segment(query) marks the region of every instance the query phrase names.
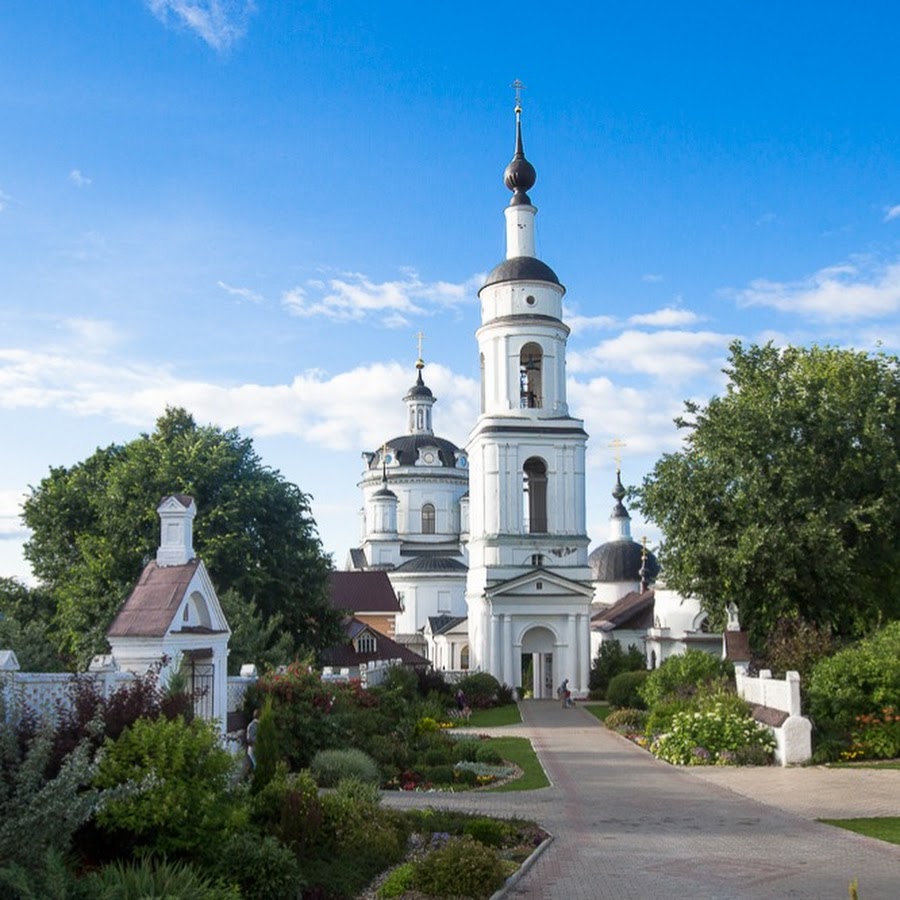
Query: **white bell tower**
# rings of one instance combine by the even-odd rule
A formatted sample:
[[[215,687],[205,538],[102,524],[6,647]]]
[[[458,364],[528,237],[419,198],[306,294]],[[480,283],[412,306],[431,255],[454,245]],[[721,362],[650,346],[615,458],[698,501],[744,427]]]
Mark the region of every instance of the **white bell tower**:
[[[520,102],[516,100],[516,151],[503,176],[513,196],[506,210],[506,259],[493,269],[479,292],[483,322],[477,333],[481,366],[482,411],[469,439],[469,570],[466,595],[469,612],[469,638],[473,667],[492,673],[503,683],[533,691],[534,697],[554,697],[556,686],[566,677],[575,696],[587,694],[590,663],[589,627],[592,590],[588,563],[585,506],[585,448],[587,437],[582,421],[569,416],[566,394],[565,351],[569,329],[562,320],[562,299],[566,291],[553,270],[535,256],[535,209],[528,194],[537,177],[523,150]]]

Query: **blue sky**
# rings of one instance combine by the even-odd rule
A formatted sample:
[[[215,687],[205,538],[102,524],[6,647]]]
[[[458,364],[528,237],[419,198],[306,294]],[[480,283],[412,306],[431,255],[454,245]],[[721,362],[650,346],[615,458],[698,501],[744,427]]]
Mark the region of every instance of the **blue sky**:
[[[435,430],[462,445],[477,412],[478,279],[503,258],[504,168],[513,151],[513,78],[523,80],[526,154],[537,169],[538,250],[567,286],[569,401],[589,430],[588,521],[593,541],[605,540],[614,474],[612,439],[623,439],[623,479],[637,484],[660,454],[679,446],[672,420],[687,397],[704,401],[723,388],[721,371],[730,339],[900,349],[900,132],[896,61],[897,9],[888,3],[484,4],[142,0],[6,0],[0,28],[0,574],[27,578],[17,504],[53,465],[72,465],[99,447],[150,431],[166,405],[185,405],[199,422],[241,428],[267,463],[311,494],[321,537],[339,565],[358,536],[360,454],[404,430],[402,396],[415,377],[416,331],[425,332],[426,381],[436,393]],[[660,536],[635,515],[633,533]]]

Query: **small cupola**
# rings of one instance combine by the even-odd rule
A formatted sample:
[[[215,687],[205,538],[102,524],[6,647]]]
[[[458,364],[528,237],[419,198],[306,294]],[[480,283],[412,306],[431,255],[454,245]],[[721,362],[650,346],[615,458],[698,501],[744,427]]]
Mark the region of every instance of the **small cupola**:
[[[192,541],[192,523],[196,513],[196,507],[192,497],[185,495],[171,495],[164,498],[157,507],[157,512],[160,518],[160,543],[155,561],[159,567],[177,566],[189,563],[195,556]]]
[[[407,405],[408,411],[408,433],[414,435],[433,435],[432,416],[432,408],[436,400],[432,392],[424,383],[422,372],[425,364],[421,356],[416,361],[417,378],[415,383],[403,398]]]

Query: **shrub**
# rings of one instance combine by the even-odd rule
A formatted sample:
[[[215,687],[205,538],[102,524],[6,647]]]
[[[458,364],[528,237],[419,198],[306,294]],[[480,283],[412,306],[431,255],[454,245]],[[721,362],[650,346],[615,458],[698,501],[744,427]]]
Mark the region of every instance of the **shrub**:
[[[271,835],[259,835],[251,831],[243,831],[233,835],[223,844],[218,868],[223,877],[240,889],[240,896],[246,900],[301,900],[304,884],[299,863],[294,853]]]
[[[850,748],[841,755],[844,760],[865,759],[893,759],[900,756],[900,717],[892,707],[886,707],[878,714],[864,715],[857,717],[856,726],[851,734],[852,743]]]
[[[511,704],[515,701],[516,697],[514,689],[510,686],[505,684],[501,684],[498,689],[495,699],[496,705],[501,706],[505,706]]]
[[[308,771],[295,774],[288,774],[285,767],[279,766],[274,777],[251,801],[251,821],[265,832],[274,836],[301,858],[313,847],[320,843],[324,814],[317,784]]]
[[[646,661],[642,652],[634,645],[630,645],[627,651],[623,650],[618,640],[602,642],[592,665],[589,678],[589,687],[592,693],[592,699],[606,699],[606,693],[611,679],[622,672],[642,670],[646,669]]]
[[[505,883],[506,875],[502,860],[495,850],[467,835],[449,840],[446,845],[432,851],[416,866],[413,879],[416,889],[435,897],[448,897],[461,896],[471,898],[488,898]]]
[[[508,829],[503,823],[497,820],[488,818],[475,818],[464,826],[463,833],[473,838],[480,843],[490,847],[501,847],[505,841]]]
[[[664,699],[676,697],[690,697],[705,683],[733,674],[733,667],[717,657],[699,650],[688,650],[686,653],[670,657],[663,662],[660,667],[652,671],[641,689],[641,694],[647,706],[651,709]]]
[[[159,860],[144,857],[135,863],[117,862],[106,866],[86,879],[87,895],[96,900],[145,900],[149,898],[190,898],[194,900],[240,900],[240,894],[236,886],[221,886],[186,862]]]
[[[488,743],[483,743],[477,748],[476,759],[477,762],[489,765],[498,765],[502,763],[502,758],[496,749]]]
[[[345,779],[354,778],[367,783],[377,784],[380,780],[379,768],[373,759],[361,750],[353,749],[319,751],[312,760],[311,771],[320,787],[336,787],[339,782]]]
[[[62,760],[55,773],[49,779],[45,774],[54,755],[54,734],[47,730],[38,733],[23,750],[11,726],[1,726],[0,731],[0,859],[0,865],[19,865],[29,870],[41,866],[48,851],[68,852],[72,836],[80,825],[87,821],[103,796],[102,792],[91,786],[97,770],[88,741],[84,740]]]
[[[646,671],[628,671],[615,676],[611,681],[607,690],[607,699],[612,706],[623,708],[634,708],[641,709],[647,707],[639,689],[644,683],[650,673]]]
[[[807,681],[812,670],[818,661],[832,654],[835,649],[835,641],[830,629],[798,617],[791,618],[781,617],[767,635],[765,645],[762,652],[754,662],[758,669],[770,669],[776,677],[783,677],[787,671],[792,670],[799,672],[803,683]]]
[[[671,763],[681,765],[732,764],[737,762],[735,754],[751,752],[747,748],[757,748],[764,752],[759,756],[767,762],[775,745],[774,738],[768,730],[754,721],[746,711],[742,714],[721,704],[717,704],[704,712],[678,712],[673,718],[671,730],[659,736],[651,745],[651,751],[660,758]]]
[[[140,786],[138,791],[109,801],[98,811],[97,820],[102,829],[130,834],[144,847],[158,852],[196,850],[215,838],[222,829],[226,789],[233,764],[232,756],[220,746],[218,733],[213,725],[201,720],[186,723],[182,720],[137,720],[116,739],[106,743],[95,780],[97,786],[107,788],[128,784]]]
[[[391,871],[382,884],[378,892],[378,900],[390,900],[390,898],[400,897],[410,891],[413,885],[414,873],[414,864],[409,862],[400,865]]]
[[[478,751],[481,746],[481,742],[477,740],[468,738],[464,738],[456,742],[453,749],[454,756],[459,761],[468,761],[472,762],[476,761]]]
[[[613,711],[604,719],[604,724],[609,728],[616,731],[626,733],[640,733],[644,731],[648,717],[648,711],[630,708],[622,708]]]
[[[678,714],[695,710],[695,705],[692,699],[684,698],[675,698],[673,699],[663,700],[655,704],[650,711],[645,723],[644,732],[646,736],[652,737],[670,730],[674,717]]]
[[[460,680],[457,687],[462,690],[471,708],[489,708],[496,705],[497,699],[501,686],[499,681],[493,676],[485,672],[477,672],[469,675]]]
[[[0,868],[0,895],[6,900],[65,900],[83,896],[73,874],[69,870],[62,852],[54,849],[48,849],[42,854],[34,856],[29,867],[12,861]]]
[[[423,772],[425,778],[434,784],[440,784],[444,785],[454,783],[457,779],[455,776],[455,769],[450,765],[437,765],[426,768]]]
[[[886,707],[900,708],[900,620],[889,624],[868,638],[816,663],[808,684],[809,711],[818,726],[849,732],[855,725],[858,716],[878,714]]]
[[[263,788],[274,776],[280,757],[280,740],[273,710],[273,698],[271,694],[264,697],[257,726],[255,751],[256,764],[252,772],[252,788],[256,793]]]

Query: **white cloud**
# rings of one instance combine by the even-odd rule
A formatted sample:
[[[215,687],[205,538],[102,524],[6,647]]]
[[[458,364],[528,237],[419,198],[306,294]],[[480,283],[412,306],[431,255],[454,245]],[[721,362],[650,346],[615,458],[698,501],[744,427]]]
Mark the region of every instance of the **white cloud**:
[[[711,374],[720,367],[726,355],[726,349],[731,337],[721,333],[705,331],[663,330],[655,333],[631,329],[586,351],[569,353],[567,357],[569,371],[573,373],[609,372],[646,375],[673,383]]]
[[[570,328],[573,334],[580,334],[587,331],[596,330],[608,330],[617,326],[618,321],[615,317],[602,315],[589,317],[576,315],[564,310],[564,321]]]
[[[661,274],[653,273],[646,273],[641,276],[641,280],[646,283],[659,283],[663,282],[664,278]]]
[[[231,296],[257,304],[262,302],[264,298],[261,294],[249,288],[241,288],[231,286],[220,280],[216,282],[219,287]]]
[[[147,6],[160,21],[167,25],[172,21],[193,31],[215,50],[226,51],[245,35],[249,18],[257,9],[253,0],[146,0]]]
[[[79,169],[73,169],[69,174],[69,181],[77,187],[82,188],[88,186],[92,183],[91,179],[83,174]]]
[[[406,270],[402,279],[377,283],[362,273],[343,273],[327,280],[312,279],[285,292],[282,296],[282,303],[291,314],[303,317],[321,316],[336,321],[359,321],[377,317],[385,327],[400,327],[408,324],[408,316],[429,314],[429,306],[454,306],[474,299],[483,277],[477,274],[463,283],[437,282],[423,282],[415,271]]]
[[[8,489],[0,489],[0,540],[18,540],[28,533],[21,523],[21,505],[25,495],[22,491]]]
[[[0,190],[0,212],[2,212],[6,207],[11,199],[11,196],[6,193],[2,190]]]
[[[627,323],[638,326],[665,327],[675,327],[689,325],[701,321],[702,317],[692,311],[673,307],[666,307],[651,313],[630,316]]]
[[[0,350],[0,409],[52,409],[79,416],[97,416],[145,429],[169,405],[185,406],[198,420],[234,424],[257,436],[291,436],[326,448],[344,450],[375,446],[385,438],[385,422],[396,421],[398,433],[404,420],[402,390],[414,382],[415,371],[398,363],[373,364],[332,375],[314,369],[297,375],[289,383],[269,385],[251,384],[231,385],[179,378],[171,366],[110,360],[109,354],[97,352],[104,335],[103,324],[74,320],[68,324],[70,341],[36,351],[16,348]],[[477,416],[480,393],[476,382],[433,363],[426,368],[426,381],[441,401],[440,409],[441,433],[461,443],[465,441],[467,429]]]
[[[891,221],[897,218],[900,218],[900,204],[890,207],[885,209],[885,213],[883,221],[886,222]]]
[[[737,300],[743,306],[760,305],[798,314],[831,320],[844,320],[893,314],[900,310],[900,261],[887,265],[879,265],[868,259],[861,258],[851,262],[824,268],[801,280],[793,282],[776,282],[760,279],[751,282],[747,288],[740,290],[730,289],[722,293]]]

